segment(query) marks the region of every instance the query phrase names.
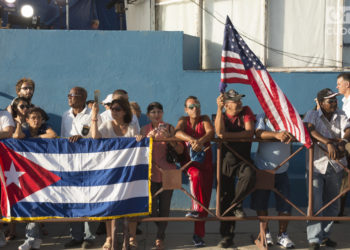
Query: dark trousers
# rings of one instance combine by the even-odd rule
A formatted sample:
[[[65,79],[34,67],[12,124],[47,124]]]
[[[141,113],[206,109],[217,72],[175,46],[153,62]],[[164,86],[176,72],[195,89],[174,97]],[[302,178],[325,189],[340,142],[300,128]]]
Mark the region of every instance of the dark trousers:
[[[230,206],[237,202],[241,202],[238,207],[242,206],[241,201],[247,194],[251,191],[255,184],[255,177],[256,175],[254,169],[244,162],[237,158],[230,152],[226,152],[223,159],[222,163],[221,172],[221,180],[220,205],[221,207],[220,212],[222,213],[226,211]],[[222,237],[227,237],[234,238],[235,221],[221,221],[220,226],[220,232]],[[225,216],[234,216],[232,208]],[[235,182],[237,176],[237,184]]]
[[[163,190],[162,192],[155,197],[152,197],[152,211],[151,216],[154,217],[169,217],[169,213],[170,209],[171,201],[173,190]],[[159,239],[164,240],[165,236],[165,231],[168,223],[165,221],[161,222],[155,222],[157,226],[157,239]],[[151,183],[151,192],[153,196],[162,186],[162,183],[152,182]]]

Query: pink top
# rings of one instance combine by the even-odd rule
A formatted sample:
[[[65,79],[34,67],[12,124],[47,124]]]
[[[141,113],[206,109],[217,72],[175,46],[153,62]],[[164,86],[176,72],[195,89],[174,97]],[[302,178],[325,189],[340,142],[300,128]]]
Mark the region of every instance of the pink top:
[[[154,142],[153,144],[152,159],[152,166],[151,181],[154,182],[162,182],[161,173],[155,165],[156,164],[162,169],[166,170],[169,169],[176,169],[176,165],[174,164],[168,163],[166,159],[167,149],[167,143],[165,142]],[[147,136],[148,133],[153,130],[152,123],[148,123],[150,124],[145,125],[145,135]],[[170,124],[165,123],[165,124],[168,130],[170,128]],[[162,137],[157,134],[155,138],[159,139],[164,137]]]

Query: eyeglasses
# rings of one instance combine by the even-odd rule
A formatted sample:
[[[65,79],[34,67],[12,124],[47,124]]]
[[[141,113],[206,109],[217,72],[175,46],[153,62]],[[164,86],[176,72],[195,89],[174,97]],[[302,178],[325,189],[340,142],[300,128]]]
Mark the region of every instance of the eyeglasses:
[[[159,111],[154,111],[148,112],[151,114],[161,114],[164,112],[161,110]]]
[[[191,110],[195,108],[199,109],[200,108],[200,104],[190,104],[187,108],[191,109]]]
[[[33,87],[21,87],[22,90],[33,90]]]
[[[18,108],[22,109],[27,108],[27,109],[31,107],[28,105],[22,105],[24,104],[18,106],[20,107]]]
[[[117,107],[119,108],[111,108],[111,111],[115,112],[119,112],[123,110],[124,109]]]
[[[82,95],[76,94],[68,94],[68,98],[76,97],[80,97]]]

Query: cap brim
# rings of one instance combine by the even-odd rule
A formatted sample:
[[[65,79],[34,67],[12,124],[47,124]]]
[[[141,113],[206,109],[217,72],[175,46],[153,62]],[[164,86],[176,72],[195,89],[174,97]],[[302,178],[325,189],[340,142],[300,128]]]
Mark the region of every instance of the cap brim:
[[[225,98],[225,101],[237,101],[241,99],[242,97],[246,97],[245,96],[244,94],[240,95],[236,95],[235,97],[229,97]]]
[[[328,96],[324,97],[324,99],[329,99],[334,97],[340,95],[340,93],[334,93]]]

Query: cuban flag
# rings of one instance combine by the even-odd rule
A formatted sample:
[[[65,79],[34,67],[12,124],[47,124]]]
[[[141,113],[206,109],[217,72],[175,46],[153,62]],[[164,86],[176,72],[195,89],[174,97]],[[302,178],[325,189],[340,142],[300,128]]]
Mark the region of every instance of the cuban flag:
[[[34,220],[58,218],[87,218],[94,220],[112,219],[127,216],[149,215],[151,207],[150,184],[151,155],[152,139],[146,138],[137,143],[135,138],[115,138],[113,139],[81,139],[75,143],[71,143],[66,139],[28,139],[24,140],[8,139],[0,141],[1,187],[1,211],[5,220]]]

